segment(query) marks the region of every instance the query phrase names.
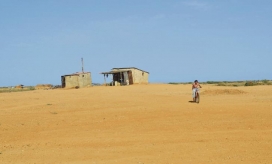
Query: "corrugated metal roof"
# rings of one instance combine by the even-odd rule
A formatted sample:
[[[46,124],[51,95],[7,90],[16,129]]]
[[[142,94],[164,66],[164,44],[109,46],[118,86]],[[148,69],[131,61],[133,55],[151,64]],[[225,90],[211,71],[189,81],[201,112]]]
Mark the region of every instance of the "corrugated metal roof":
[[[64,76],[78,76],[82,74],[87,74],[91,72],[76,72],[76,73],[65,75],[61,75]]]
[[[147,73],[150,73],[148,72],[135,67],[123,67],[121,68],[112,68],[112,70],[115,69],[123,70],[126,69],[126,70],[131,69],[137,69],[141,71],[143,71]]]
[[[127,72],[129,70],[119,70],[117,71],[113,71],[105,72],[101,72],[101,74],[113,74],[123,72]]]

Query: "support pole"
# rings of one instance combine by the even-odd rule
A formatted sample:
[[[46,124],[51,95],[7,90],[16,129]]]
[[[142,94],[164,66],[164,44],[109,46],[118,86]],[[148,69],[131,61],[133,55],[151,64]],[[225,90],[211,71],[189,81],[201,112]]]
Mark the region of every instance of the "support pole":
[[[82,73],[84,73],[84,67],[83,58],[81,58],[82,64]]]
[[[106,74],[104,74],[104,84],[106,87],[106,76],[105,78]]]

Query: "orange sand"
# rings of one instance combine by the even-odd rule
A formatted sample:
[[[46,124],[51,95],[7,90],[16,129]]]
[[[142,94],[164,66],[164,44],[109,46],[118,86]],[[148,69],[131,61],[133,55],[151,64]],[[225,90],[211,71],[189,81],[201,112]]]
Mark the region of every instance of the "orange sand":
[[[206,164],[253,163],[272,163],[272,86],[232,87],[202,85],[200,104],[191,103],[191,85],[150,84],[148,85],[121,86],[115,87],[97,86],[88,88],[76,89],[37,90],[25,92],[0,93],[0,164],[6,164],[112,164]]]

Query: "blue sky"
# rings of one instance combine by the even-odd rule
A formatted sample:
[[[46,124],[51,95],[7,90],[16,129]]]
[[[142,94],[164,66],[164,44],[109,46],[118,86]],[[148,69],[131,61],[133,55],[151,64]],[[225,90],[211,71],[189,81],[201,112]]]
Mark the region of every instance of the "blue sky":
[[[44,84],[52,84],[56,85],[61,83],[60,76],[81,71],[81,58],[84,58],[84,70],[92,73],[93,83],[103,83],[104,77],[99,73],[118,67],[135,67],[150,72],[149,82],[153,83],[162,82],[189,82],[196,79],[200,81],[245,80],[254,80],[271,79],[272,39],[272,1],[268,0],[169,0],[48,0],[41,1],[30,0],[0,0],[0,86],[11,86],[19,84],[29,85]]]

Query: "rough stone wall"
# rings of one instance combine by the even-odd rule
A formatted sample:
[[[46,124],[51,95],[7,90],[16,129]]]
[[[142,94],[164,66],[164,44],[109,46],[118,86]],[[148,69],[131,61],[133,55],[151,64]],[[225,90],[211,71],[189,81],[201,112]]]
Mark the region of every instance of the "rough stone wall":
[[[83,73],[85,74],[80,74],[78,78],[79,80],[78,79],[79,83],[79,87],[84,87],[93,85],[92,84],[91,73]]]
[[[134,84],[148,84],[148,78],[149,74],[146,72],[136,69],[132,69],[131,71],[132,71],[133,80]]]
[[[65,76],[65,83],[66,83],[65,87],[68,88],[72,88],[78,86],[79,86],[78,80],[78,76],[72,75],[74,76]]]
[[[70,76],[70,75],[65,76],[65,80],[66,86],[64,87],[68,88],[79,87],[84,87],[91,86],[92,84],[91,73],[81,73],[83,74],[73,75]]]

